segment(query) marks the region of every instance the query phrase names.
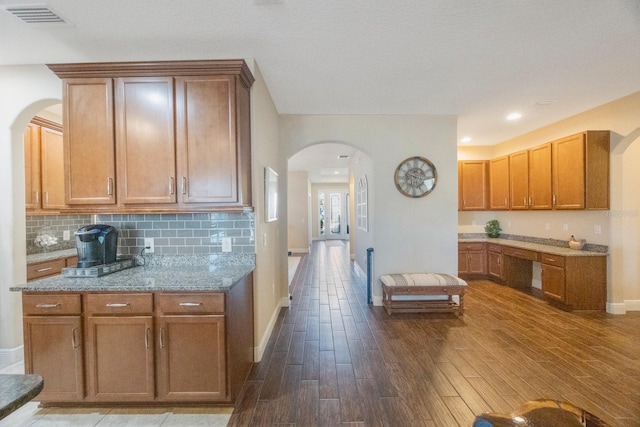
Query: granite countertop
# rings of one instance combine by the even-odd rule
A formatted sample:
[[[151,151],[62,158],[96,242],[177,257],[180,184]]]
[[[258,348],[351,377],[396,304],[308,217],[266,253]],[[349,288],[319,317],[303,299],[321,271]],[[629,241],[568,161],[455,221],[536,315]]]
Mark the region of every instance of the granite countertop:
[[[27,264],[32,264],[34,263],[48,261],[61,258],[65,258],[77,255],[77,248],[69,249],[48,252],[44,252],[35,254],[31,254],[26,256]]]
[[[522,249],[562,256],[578,256],[582,257],[597,256],[608,256],[608,252],[601,252],[582,250],[576,250],[565,247],[556,246],[517,240],[500,238],[477,237],[473,238],[459,238],[458,243],[473,242],[478,242],[491,243]]]
[[[192,291],[224,291],[230,288],[237,282],[255,269],[255,257],[220,257],[213,262],[203,258],[191,257],[167,256],[158,261],[158,258],[147,260],[147,265],[134,267],[99,277],[93,278],[56,276],[30,282],[23,285],[11,287],[10,291],[49,292],[109,292],[116,291],[121,292]]]
[[[0,419],[2,419],[38,395],[42,390],[44,385],[43,378],[39,375],[7,374],[0,374]]]

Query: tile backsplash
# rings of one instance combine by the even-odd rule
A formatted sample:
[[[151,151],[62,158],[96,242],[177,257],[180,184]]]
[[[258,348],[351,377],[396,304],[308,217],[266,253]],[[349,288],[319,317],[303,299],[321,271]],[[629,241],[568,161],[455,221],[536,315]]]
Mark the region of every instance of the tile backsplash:
[[[213,254],[222,252],[222,238],[231,238],[231,253],[255,254],[255,225],[253,213],[181,213],[179,214],[121,214],[26,216],[27,255],[42,253],[44,249],[35,246],[34,240],[39,231],[46,227],[48,232],[58,238],[58,244],[49,247],[46,251],[51,251],[75,248],[75,239],[73,232],[82,227],[91,224],[108,224],[118,228],[118,253],[125,255],[139,255],[144,245],[144,238],[154,238],[155,254],[168,255]],[[70,241],[64,241],[62,235],[65,230],[70,230]]]
[[[92,215],[26,215],[26,251],[27,255],[35,254],[50,251],[76,248],[74,233],[78,229],[84,226],[92,223]],[[34,241],[39,232],[44,229],[46,233],[51,234],[58,239],[58,243],[45,249],[34,244]],[[68,241],[63,240],[63,231],[70,231],[70,236]]]
[[[231,253],[255,253],[255,225],[253,213],[180,213],[178,214],[100,214],[94,216],[94,223],[108,224],[117,228],[119,233],[118,246],[118,253],[125,255],[139,255],[144,245],[144,238],[154,238],[154,254],[168,255],[213,254],[222,252],[222,238],[231,238]]]

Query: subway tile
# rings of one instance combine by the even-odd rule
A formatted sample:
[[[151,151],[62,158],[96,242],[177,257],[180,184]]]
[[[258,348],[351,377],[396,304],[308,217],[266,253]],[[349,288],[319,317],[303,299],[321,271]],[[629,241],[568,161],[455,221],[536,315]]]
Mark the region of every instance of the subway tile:
[[[185,244],[185,239],[183,238],[170,238],[169,241],[168,245],[171,246],[184,246]]]
[[[176,230],[172,230],[166,229],[168,230],[162,230],[161,235],[163,237],[169,238],[178,236],[177,235],[177,231]]]
[[[153,221],[153,228],[156,229],[166,229],[169,227],[169,223],[166,221]]]

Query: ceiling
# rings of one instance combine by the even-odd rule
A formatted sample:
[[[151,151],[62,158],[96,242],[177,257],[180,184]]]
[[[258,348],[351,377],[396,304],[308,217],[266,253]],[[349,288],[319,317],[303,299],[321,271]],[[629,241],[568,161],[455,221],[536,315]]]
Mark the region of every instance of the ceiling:
[[[370,0],[366,1],[312,0],[108,0],[47,0],[46,5],[69,24],[27,24],[4,9],[12,5],[44,4],[34,0],[0,0],[0,61],[0,65],[40,64],[45,63],[190,59],[253,58],[258,64],[280,114],[429,114],[458,116],[458,137],[469,136],[471,145],[492,145],[640,90],[640,1],[636,0]],[[504,120],[513,110],[524,114],[517,122]]]

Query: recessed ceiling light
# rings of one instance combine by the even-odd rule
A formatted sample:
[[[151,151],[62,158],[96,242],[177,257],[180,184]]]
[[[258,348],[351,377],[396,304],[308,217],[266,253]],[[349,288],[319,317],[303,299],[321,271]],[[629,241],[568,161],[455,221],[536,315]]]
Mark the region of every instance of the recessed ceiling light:
[[[337,158],[340,159],[349,159],[350,157],[351,156],[344,154],[340,154],[342,155],[338,155]]]
[[[463,137],[460,141],[460,142],[465,143],[470,142],[471,140],[471,138],[467,136]]]
[[[522,114],[518,112],[513,112],[507,116],[507,120],[516,120],[522,117]]]

